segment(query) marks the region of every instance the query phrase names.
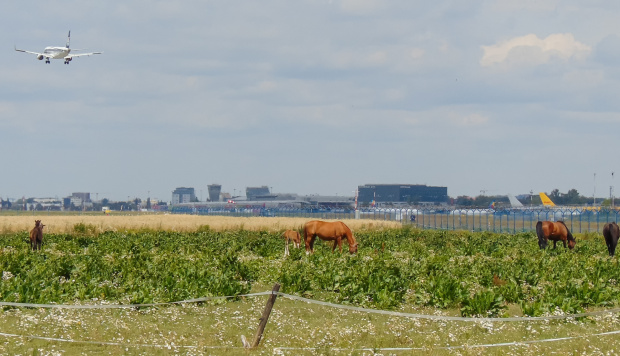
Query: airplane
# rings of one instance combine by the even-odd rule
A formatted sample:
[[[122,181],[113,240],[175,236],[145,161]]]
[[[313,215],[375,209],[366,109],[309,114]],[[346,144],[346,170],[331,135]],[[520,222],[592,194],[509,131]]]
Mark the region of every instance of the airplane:
[[[556,205],[544,192],[540,192],[539,195],[541,199],[544,208],[547,209],[559,211],[569,211],[568,215],[576,215],[580,215],[582,211],[589,211],[593,212],[601,209],[597,207],[580,207],[564,205]],[[567,215],[563,213],[562,215]]]
[[[509,200],[512,208],[524,208],[524,205],[517,199],[512,195],[511,194],[507,194]]]
[[[544,192],[540,192],[539,195],[541,199],[543,206],[549,208],[556,207],[556,205]]]
[[[42,53],[23,50],[15,47],[15,51],[27,53],[31,54],[35,54],[38,60],[43,60],[45,57],[45,63],[48,64],[50,63],[50,59],[64,59],[64,64],[68,64],[74,58],[84,56],[89,56],[97,54],[102,54],[102,52],[79,53],[75,54],[71,54],[70,43],[70,32],[69,30],[67,42],[65,47],[46,47]]]

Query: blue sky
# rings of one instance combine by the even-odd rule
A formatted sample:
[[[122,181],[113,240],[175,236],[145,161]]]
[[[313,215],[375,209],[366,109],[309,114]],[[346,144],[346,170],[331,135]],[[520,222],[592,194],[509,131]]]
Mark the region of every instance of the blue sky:
[[[206,195],[208,183],[221,183],[223,191],[243,190],[248,186],[266,185],[281,193],[352,195],[358,185],[369,183],[399,183],[447,186],[449,196],[515,193],[576,189],[584,195],[608,196],[613,172],[620,170],[615,151],[620,124],[618,89],[620,77],[620,2],[540,0],[511,1],[313,0],[289,1],[127,1],[122,2],[84,1],[5,1],[0,21],[0,132],[2,171],[0,194],[3,198],[65,196],[80,190],[115,200],[149,196],[168,201],[174,188],[187,185]],[[75,59],[67,67],[59,59],[48,65],[30,55],[13,51],[13,46],[34,51],[65,44],[67,30],[72,30],[72,48],[105,52],[101,55]]]

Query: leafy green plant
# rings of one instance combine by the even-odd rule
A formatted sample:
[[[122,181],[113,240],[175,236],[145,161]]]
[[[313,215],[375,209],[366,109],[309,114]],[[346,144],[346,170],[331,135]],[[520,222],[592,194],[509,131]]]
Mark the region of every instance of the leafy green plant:
[[[499,316],[501,312],[507,308],[504,303],[504,300],[502,295],[490,289],[485,289],[475,293],[471,298],[465,298],[462,302],[462,306],[460,310],[462,316],[471,316],[494,317]]]

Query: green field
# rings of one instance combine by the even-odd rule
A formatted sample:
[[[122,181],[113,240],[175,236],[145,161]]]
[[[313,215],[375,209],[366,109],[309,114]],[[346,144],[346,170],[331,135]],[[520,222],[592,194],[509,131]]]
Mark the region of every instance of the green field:
[[[88,226],[78,226],[73,234],[46,234],[43,252],[29,252],[26,232],[0,235],[2,282],[0,286],[0,300],[7,302],[71,304],[126,304],[176,301],[207,296],[227,296],[266,291],[276,282],[281,284],[281,292],[327,302],[376,309],[434,315],[495,317],[560,315],[614,308],[620,304],[620,270],[617,258],[609,258],[601,236],[579,236],[576,250],[539,250],[536,237],[531,233],[513,235],[487,233],[424,231],[407,228],[355,232],[359,245],[358,255],[331,253],[331,246],[318,242],[315,254],[307,256],[302,250],[292,249],[290,257],[283,258],[284,243],[276,232],[237,230],[218,232],[205,228],[197,232],[139,231],[94,233]],[[260,347],[253,354],[368,354],[386,347],[412,349],[383,351],[389,354],[450,353],[479,354],[481,348],[442,349],[448,347],[572,337],[576,339],[487,348],[486,353],[570,353],[576,350],[592,353],[620,350],[617,335],[592,336],[599,333],[620,330],[618,314],[556,320],[510,322],[504,321],[440,321],[343,310],[280,297],[277,302]],[[0,324],[0,332],[8,334],[0,344],[1,353],[118,354],[169,354],[173,351],[185,354],[240,354],[241,335],[252,338],[267,297],[262,296],[192,304],[130,309],[80,310],[5,307]],[[58,341],[10,336],[25,335],[63,339]],[[61,340],[89,341],[93,343],[70,343]],[[290,350],[278,347],[308,348]]]

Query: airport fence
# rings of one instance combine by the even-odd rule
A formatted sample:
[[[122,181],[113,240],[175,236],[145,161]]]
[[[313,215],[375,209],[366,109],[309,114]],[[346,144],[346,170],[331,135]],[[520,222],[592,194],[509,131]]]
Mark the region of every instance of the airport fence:
[[[350,209],[296,208],[250,208],[246,207],[220,208],[192,207],[173,207],[169,212],[181,214],[211,215],[245,217],[261,216],[266,217],[299,217],[313,219],[362,219],[392,221],[422,229],[484,231],[502,233],[516,233],[534,231],[537,221],[564,221],[572,232],[576,233],[595,232],[602,232],[603,226],[609,222],[618,222],[620,218],[620,211],[607,209],[577,208],[543,209],[475,209],[413,208],[370,208],[354,210]]]

